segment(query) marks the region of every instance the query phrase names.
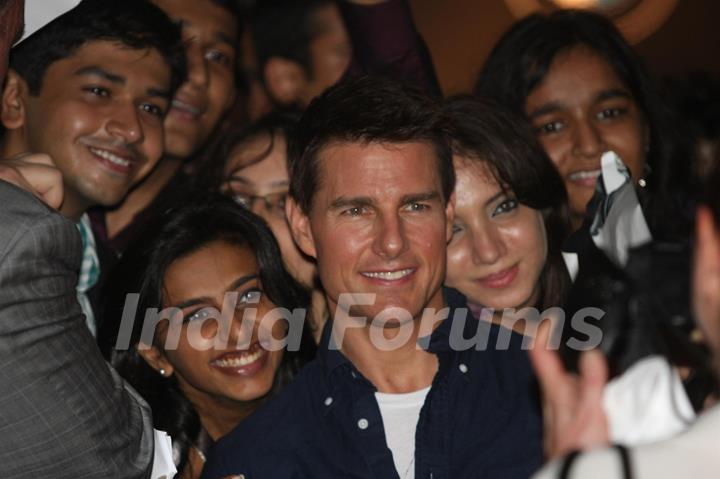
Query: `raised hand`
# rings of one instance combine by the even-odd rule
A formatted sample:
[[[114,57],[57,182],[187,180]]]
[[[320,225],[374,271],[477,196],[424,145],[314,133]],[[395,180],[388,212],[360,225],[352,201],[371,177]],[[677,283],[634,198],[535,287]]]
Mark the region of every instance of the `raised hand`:
[[[556,351],[546,349],[551,331],[551,322],[543,322],[530,352],[531,361],[539,379],[543,398],[543,411],[545,430],[545,450],[548,460],[563,456],[575,450],[584,450],[609,444],[609,429],[603,406],[603,391],[608,379],[608,368],[604,356],[598,351],[589,351],[582,354],[579,361],[579,376],[567,371]]]

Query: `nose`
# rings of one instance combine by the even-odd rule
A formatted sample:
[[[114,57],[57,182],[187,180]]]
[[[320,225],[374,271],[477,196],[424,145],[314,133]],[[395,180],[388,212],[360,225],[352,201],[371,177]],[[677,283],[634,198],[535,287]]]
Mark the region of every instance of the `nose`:
[[[140,117],[140,110],[135,104],[124,104],[118,106],[113,113],[106,126],[108,133],[114,138],[129,144],[141,143],[144,138],[144,133]]]
[[[187,73],[189,82],[196,86],[203,87],[207,85],[209,76],[208,69],[208,65],[202,50],[202,47],[194,40],[190,40],[186,51]]]
[[[396,214],[379,215],[376,221],[376,234],[373,247],[376,254],[388,259],[396,258],[407,249],[407,240],[405,232],[405,227],[400,217]]]
[[[230,324],[228,338],[231,346],[247,346],[252,343],[253,337],[257,336],[256,332],[267,310],[263,305],[261,300],[261,303],[250,304],[245,307],[237,307],[234,313]]]
[[[472,246],[473,250],[473,260],[475,264],[492,264],[499,260],[507,251],[505,244],[500,233],[493,227],[486,226],[473,232],[473,242]]]
[[[582,121],[577,124],[575,129],[573,151],[574,155],[582,158],[597,159],[604,149],[602,136],[595,126],[590,122],[586,121]]]

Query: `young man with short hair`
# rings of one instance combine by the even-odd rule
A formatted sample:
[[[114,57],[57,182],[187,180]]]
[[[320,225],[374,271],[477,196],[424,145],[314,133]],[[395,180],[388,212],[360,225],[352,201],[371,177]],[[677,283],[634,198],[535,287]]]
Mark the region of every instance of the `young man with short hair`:
[[[316,259],[320,278],[333,319],[325,326],[317,360],[309,364],[289,387],[218,443],[208,460],[203,477],[218,478],[234,474],[256,477],[336,478],[340,477],[525,478],[542,462],[541,423],[531,389],[531,369],[516,337],[509,350],[494,350],[498,327],[462,317],[447,308],[442,286],[445,274],[446,246],[452,235],[454,173],[444,119],[435,103],[418,91],[384,79],[362,77],[331,88],[308,106],[290,146],[291,186],[286,209],[294,238],[303,251]],[[457,350],[459,333],[466,337],[487,333],[487,348]]]
[[[172,99],[164,121],[165,135],[163,157],[153,172],[131,192],[122,204],[114,208],[102,210],[93,215],[93,225],[98,239],[118,257],[151,227],[156,218],[186,192],[191,178],[182,171],[183,164],[204,147],[233,103],[236,93],[236,46],[239,33],[239,15],[235,0],[149,0],[181,26],[187,58],[187,77]]]
[[[64,195],[60,211],[78,224],[83,237],[85,251],[78,292],[91,332],[95,330],[94,312],[85,294],[94,284],[99,274],[99,267],[89,220],[84,214],[93,205],[113,206],[122,201],[132,187],[145,177],[156,165],[163,151],[163,121],[174,93],[185,75],[185,62],[178,30],[159,9],[140,0],[132,0],[121,6],[109,1],[85,2],[30,36],[12,50],[10,70],[2,95],[1,118],[5,131],[0,142],[0,158],[10,158],[29,153],[48,154],[63,176]]]
[[[0,159],[12,153],[16,159],[0,161],[0,179],[7,170],[24,190],[0,180],[0,307],[0,361],[3,365],[0,399],[2,409],[0,449],[3,477],[105,477],[132,478],[149,477],[153,464],[154,439],[150,409],[141,398],[118,377],[102,359],[83,321],[75,290],[81,255],[80,238],[75,224],[33,197],[31,193],[58,207],[60,195],[47,198],[45,188],[58,179],[47,155],[39,162],[36,154],[22,155],[47,146],[58,159],[68,200],[64,213],[76,221],[83,204],[121,199],[124,189],[154,158],[154,147],[144,144],[143,133],[155,137],[154,128],[140,128],[157,123],[153,118],[168,100],[161,97],[172,90],[171,70],[181,37],[163,13],[142,1],[104,2],[87,1],[52,23],[28,41],[41,41],[44,35],[52,36],[41,51],[17,50],[29,56],[13,55],[13,71],[2,96],[2,119],[6,129]],[[53,112],[53,103],[60,111],[77,113],[73,116],[37,118]],[[20,22],[8,23],[0,6],[1,26],[16,29]],[[106,188],[96,189],[89,179],[94,179]],[[22,11],[22,1],[12,1],[13,6]],[[130,71],[143,66],[148,69],[143,72]],[[95,113],[85,110],[95,105]]]

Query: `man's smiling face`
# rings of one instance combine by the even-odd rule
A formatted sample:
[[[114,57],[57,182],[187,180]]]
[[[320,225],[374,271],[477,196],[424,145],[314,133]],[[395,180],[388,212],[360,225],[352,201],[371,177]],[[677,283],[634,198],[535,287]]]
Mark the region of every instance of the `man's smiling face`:
[[[318,153],[319,169],[319,188],[314,197],[311,209],[300,227],[306,227],[305,241],[300,240],[300,245],[308,254],[317,258],[320,279],[332,310],[336,308],[342,293],[376,294],[374,305],[353,309],[353,313],[372,318],[387,308],[401,308],[415,318],[427,307],[441,308],[443,304],[441,285],[445,275],[446,245],[451,236],[453,205],[445,202],[438,167],[439,161],[432,145],[426,142],[402,143],[338,143],[327,146]]]
[[[135,50],[110,41],[93,41],[82,46],[72,55],[50,65],[44,77],[39,93],[33,96],[25,87],[21,93],[25,106],[24,123],[17,128],[24,151],[45,153],[51,156],[62,173],[65,187],[65,200],[61,209],[69,217],[79,217],[89,206],[97,204],[108,206],[116,204],[123,199],[131,187],[146,175],[158,161],[163,151],[163,118],[168,107],[168,92],[170,85],[170,69],[157,50]]]

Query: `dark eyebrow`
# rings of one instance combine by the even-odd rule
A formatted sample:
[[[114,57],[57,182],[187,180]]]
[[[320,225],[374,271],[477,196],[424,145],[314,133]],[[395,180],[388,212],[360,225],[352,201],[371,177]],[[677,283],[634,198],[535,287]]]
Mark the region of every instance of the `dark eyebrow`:
[[[97,66],[88,66],[79,69],[74,72],[74,76],[98,76],[106,80],[119,85],[124,85],[126,81],[125,77],[115,74]]]
[[[507,191],[503,189],[499,191],[491,197],[485,202],[485,206],[487,206],[491,204],[503,196],[507,196]]]
[[[620,98],[632,99],[632,96],[627,91],[620,89],[609,89],[601,92],[596,96],[595,101],[597,102],[601,102],[609,99]]]
[[[415,194],[411,194],[403,196],[401,200],[401,204],[405,205],[411,203],[432,201],[440,199],[440,195],[437,191],[428,192]]]
[[[551,113],[562,110],[562,104],[556,101],[552,101],[542,105],[534,110],[528,115],[530,120],[532,120],[538,117]]]
[[[89,67],[84,67],[74,72],[74,75],[79,76],[97,76],[117,85],[125,85],[126,81],[125,77],[111,72],[101,67],[95,66],[87,66]],[[169,100],[170,98],[170,91],[149,87],[146,92],[149,97],[160,97]]]
[[[229,35],[224,32],[220,31],[215,31],[214,37],[218,40],[231,46],[235,50],[236,41],[232,39]],[[178,27],[182,29],[187,27],[192,26],[192,22],[183,19],[179,19],[175,21],[175,22]]]
[[[206,297],[201,297],[197,298],[193,298],[183,302],[175,306],[175,307],[179,309],[183,309],[200,304],[206,304],[212,302],[212,298]],[[248,275],[242,276],[234,281],[227,289],[226,291],[232,291],[238,288],[242,285],[258,277],[258,274],[253,273]]]
[[[235,42],[230,36],[223,32],[216,32],[215,36],[217,40],[218,40],[229,45],[235,50]]]
[[[167,90],[162,90],[154,88],[147,88],[147,93],[149,97],[156,97],[163,98],[169,101],[171,96],[169,91]]]

